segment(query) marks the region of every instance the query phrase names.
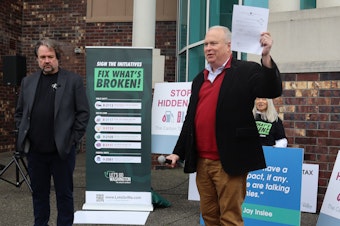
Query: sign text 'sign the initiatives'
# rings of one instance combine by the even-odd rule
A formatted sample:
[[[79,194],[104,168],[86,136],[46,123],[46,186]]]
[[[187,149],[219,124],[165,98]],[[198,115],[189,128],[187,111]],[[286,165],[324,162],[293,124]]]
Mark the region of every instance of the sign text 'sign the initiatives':
[[[116,68],[94,68],[94,90],[97,91],[143,91],[144,68],[122,68],[118,67]]]

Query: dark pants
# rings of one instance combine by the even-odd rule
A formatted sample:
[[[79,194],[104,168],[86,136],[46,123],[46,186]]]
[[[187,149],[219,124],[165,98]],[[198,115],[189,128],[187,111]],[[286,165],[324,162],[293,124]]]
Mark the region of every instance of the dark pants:
[[[56,196],[58,214],[57,219],[57,226],[70,226],[73,224],[74,214],[73,187],[73,174],[75,166],[75,151],[73,147],[70,153],[65,160],[61,159],[58,154],[48,154],[30,153],[27,155],[28,163],[28,167],[32,190],[33,190],[33,206],[34,210],[35,226],[47,226],[50,218],[50,198],[51,176],[53,178]]]

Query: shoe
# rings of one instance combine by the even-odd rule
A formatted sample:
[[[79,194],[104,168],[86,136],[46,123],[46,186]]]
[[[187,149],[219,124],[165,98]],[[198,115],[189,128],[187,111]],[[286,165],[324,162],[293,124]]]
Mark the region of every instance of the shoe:
[[[0,164],[0,170],[3,170],[5,167],[5,165]]]

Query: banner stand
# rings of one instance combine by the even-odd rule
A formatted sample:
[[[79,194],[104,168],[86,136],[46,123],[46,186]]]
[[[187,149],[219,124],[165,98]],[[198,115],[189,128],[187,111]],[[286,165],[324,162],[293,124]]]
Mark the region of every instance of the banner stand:
[[[83,210],[104,210],[131,211],[153,211],[152,198],[151,192],[118,192],[108,191],[110,192],[104,191],[86,191],[85,196],[86,194],[86,201],[83,205]],[[136,202],[131,202],[123,201],[126,203],[122,203],[122,200],[115,201],[109,202],[104,200],[111,200],[110,197],[138,197],[140,201]],[[104,202],[102,203],[95,202],[94,198],[99,195],[103,197]]]
[[[83,211],[77,211],[75,215],[74,224],[119,224],[144,225],[149,214],[153,209],[151,188],[151,120],[152,86],[152,48],[86,46],[86,85],[90,108],[90,117],[86,135],[86,181],[85,204],[83,204]]]

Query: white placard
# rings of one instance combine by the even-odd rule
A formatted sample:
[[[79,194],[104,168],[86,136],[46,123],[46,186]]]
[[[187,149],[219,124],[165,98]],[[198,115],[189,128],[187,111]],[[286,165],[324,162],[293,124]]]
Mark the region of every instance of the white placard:
[[[317,164],[303,164],[302,180],[301,193],[301,204],[300,209],[303,213],[304,212],[316,213],[317,203],[318,180],[319,176],[319,165]]]
[[[200,199],[198,191],[196,184],[196,173],[191,173],[193,174],[189,174],[189,178],[188,195],[188,200],[197,201],[201,200]]]
[[[76,211],[74,217],[74,224],[111,224],[118,225],[116,224],[123,225],[145,225],[146,222],[149,215],[149,212],[134,211]]]
[[[339,149],[333,170],[331,176],[323,202],[317,224],[317,226],[331,226],[340,225],[340,151]]]
[[[175,83],[156,83],[154,93],[152,108],[152,123],[151,127],[152,139],[152,153],[167,154],[171,154],[176,143],[182,127],[185,118],[188,105],[191,94],[191,82],[179,82]]]

